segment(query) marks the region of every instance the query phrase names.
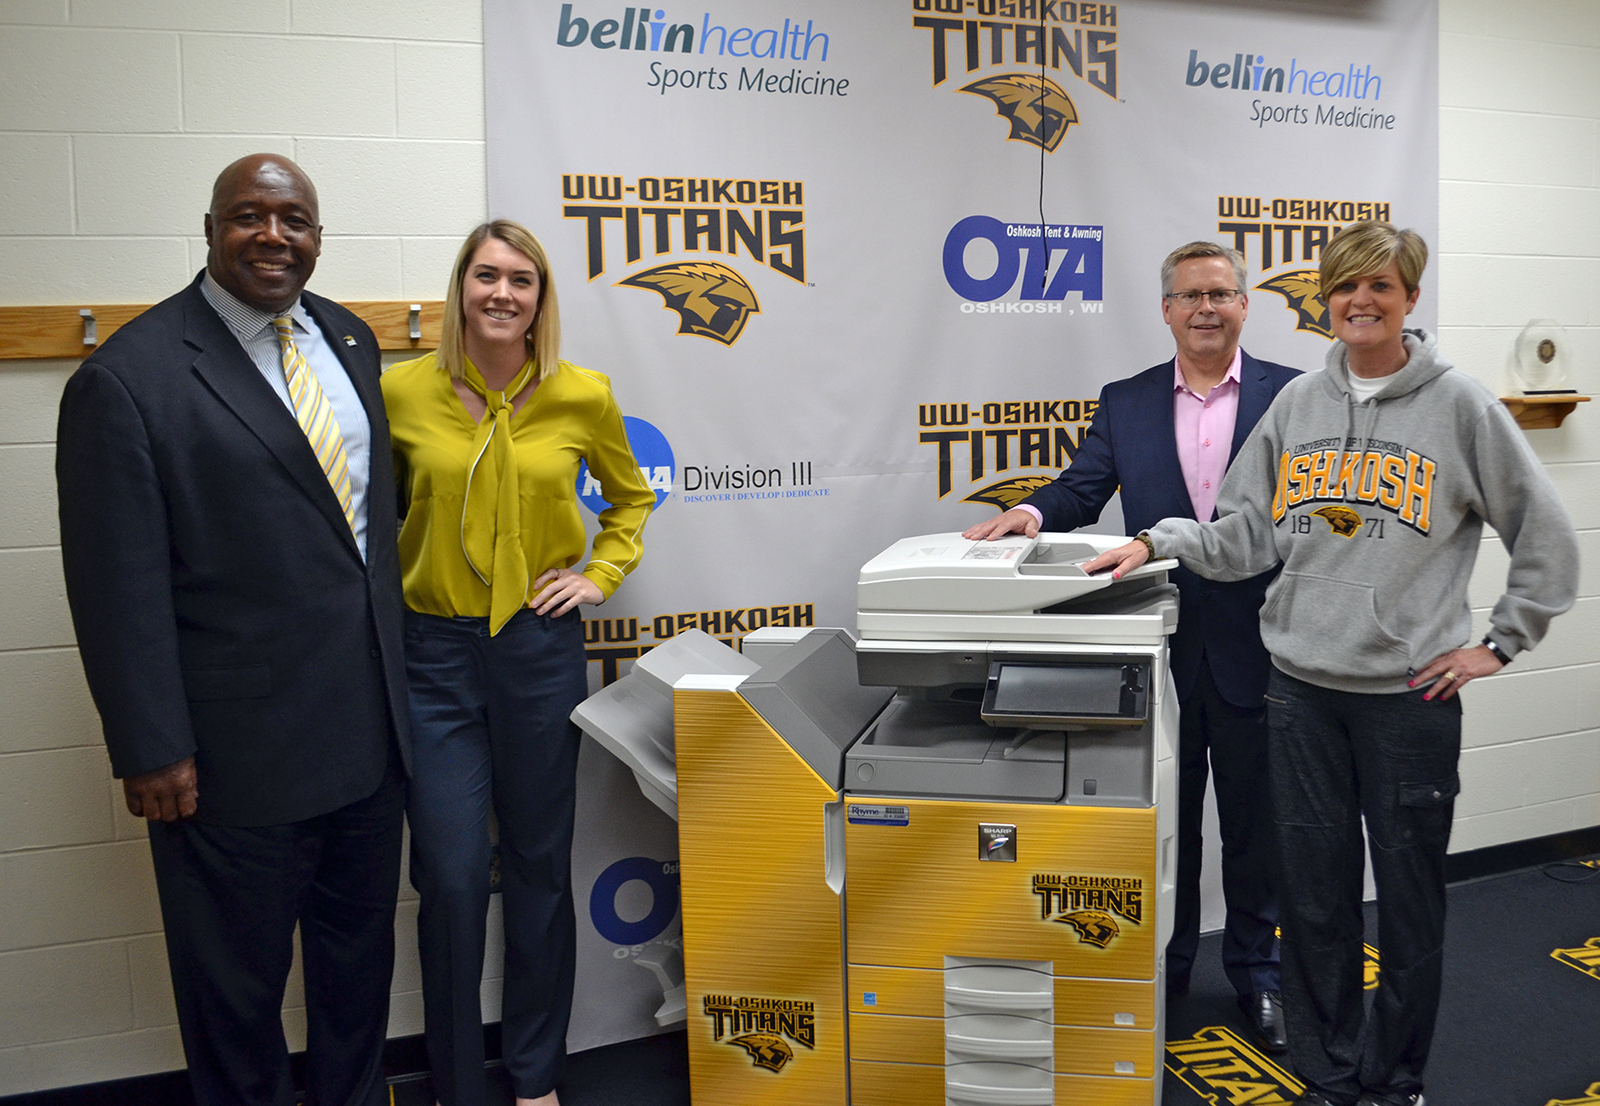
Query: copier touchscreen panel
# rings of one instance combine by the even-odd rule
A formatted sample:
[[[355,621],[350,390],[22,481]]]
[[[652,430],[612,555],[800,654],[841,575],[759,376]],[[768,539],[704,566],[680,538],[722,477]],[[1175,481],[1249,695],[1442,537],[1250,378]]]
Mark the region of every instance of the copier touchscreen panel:
[[[1149,680],[1145,665],[1135,663],[1026,664],[998,662],[990,666],[981,714],[986,722],[1046,728],[1064,723],[1138,726],[1146,720]]]

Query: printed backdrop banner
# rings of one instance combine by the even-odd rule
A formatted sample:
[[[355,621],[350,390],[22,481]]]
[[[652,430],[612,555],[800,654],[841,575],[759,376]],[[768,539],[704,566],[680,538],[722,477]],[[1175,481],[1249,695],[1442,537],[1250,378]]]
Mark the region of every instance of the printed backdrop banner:
[[[722,0],[629,7],[616,0],[484,0],[490,210],[531,226],[549,250],[561,297],[566,359],[610,375],[640,464],[658,492],[641,566],[588,624],[594,686],[617,677],[640,652],[694,626],[732,643],[760,625],[853,625],[857,568],[900,536],[961,529],[1008,506],[1071,462],[1105,383],[1171,358],[1174,344],[1160,316],[1159,264],[1172,247],[1197,238],[1237,245],[1248,261],[1250,311],[1243,343],[1253,354],[1307,369],[1319,368],[1331,339],[1314,280],[1321,249],[1341,224],[1374,216],[1412,227],[1437,246],[1437,5],[1431,0],[1285,5],[1138,0],[1110,3],[1037,0]],[[655,1031],[676,948],[676,845],[671,826],[586,747],[575,886],[585,938],[570,1046],[576,1050]],[[1414,319],[1433,329],[1437,288],[1430,270]],[[578,488],[591,514],[604,502],[585,474]],[[1115,501],[1096,529],[1123,531]]]

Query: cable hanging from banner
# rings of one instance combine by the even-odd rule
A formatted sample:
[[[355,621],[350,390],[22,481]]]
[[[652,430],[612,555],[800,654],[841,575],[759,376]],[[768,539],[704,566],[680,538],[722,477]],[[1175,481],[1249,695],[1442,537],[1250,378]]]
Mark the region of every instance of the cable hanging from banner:
[[[1044,197],[1046,166],[1046,143],[1042,141],[1039,144],[1039,178],[1038,201],[1040,224],[1040,240],[1044,255],[1044,267],[1041,276],[1041,294],[1047,289],[1051,256],[1051,252],[1044,211]],[[1044,4],[1039,6],[1039,57],[1040,75],[1039,95],[1042,117],[1046,83],[1045,42],[1045,29]]]

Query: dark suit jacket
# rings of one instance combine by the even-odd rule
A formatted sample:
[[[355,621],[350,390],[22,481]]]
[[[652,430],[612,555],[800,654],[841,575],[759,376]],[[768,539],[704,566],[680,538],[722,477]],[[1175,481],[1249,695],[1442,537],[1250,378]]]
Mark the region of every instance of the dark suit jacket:
[[[375,792],[394,746],[410,761],[393,471],[375,338],[365,324],[335,303],[307,293],[302,300],[353,380],[372,424],[366,563],[303,431],[200,291],[198,280],[118,330],[67,382],[58,426],[57,469],[65,581],[84,667],[99,712],[116,777],[127,777],[196,756],[201,821],[247,826],[289,823],[326,813]]]
[[[1105,387],[1086,436],[1072,463],[1056,480],[1023,500],[1041,511],[1046,531],[1070,530],[1095,522],[1119,484],[1126,530],[1133,535],[1168,517],[1195,517],[1177,455],[1173,414],[1174,362],[1170,361]],[[1260,707],[1271,663],[1260,639],[1259,612],[1266,589],[1277,570],[1231,584],[1209,581],[1180,566],[1170,574],[1181,594],[1179,625],[1171,640],[1173,676],[1180,699],[1193,690],[1202,655],[1207,656],[1218,690],[1229,702],[1242,707]],[[1229,463],[1280,389],[1299,371],[1242,354],[1239,406]]]

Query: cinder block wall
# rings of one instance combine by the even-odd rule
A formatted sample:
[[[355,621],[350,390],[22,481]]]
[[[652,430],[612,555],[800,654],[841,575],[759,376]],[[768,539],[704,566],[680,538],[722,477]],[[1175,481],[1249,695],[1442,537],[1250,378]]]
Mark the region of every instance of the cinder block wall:
[[[439,299],[461,237],[486,215],[481,0],[4,0],[0,22],[0,304],[155,302],[178,290],[205,264],[202,218],[215,172],[237,156],[266,149],[294,157],[318,184],[326,236],[312,287],[326,296],[350,299]],[[0,362],[0,889],[0,1095],[183,1067],[143,824],[127,815],[109,769],[74,645],[60,571],[53,472],[55,409],[73,362]],[[390,1034],[421,1032],[421,1004],[415,952],[415,899],[403,884]],[[292,1043],[304,1042],[303,1001],[296,982],[283,1014]],[[497,967],[484,984],[486,1011],[498,1018]]]
[[[1511,11],[1489,0],[1441,0],[1440,153],[1440,343],[1447,357],[1494,389],[1509,389],[1509,355],[1517,333],[1533,318],[1552,318],[1564,325],[1576,354],[1573,386],[1585,394],[1600,391],[1600,5],[1587,0],[1532,0]],[[1461,797],[1456,805],[1453,852],[1600,825],[1600,411],[1596,402],[1581,405],[1559,430],[1529,431],[1528,439],[1560,491],[1579,534],[1583,565],[1578,604],[1554,623],[1547,640],[1504,672],[1467,688]],[[1504,588],[1507,558],[1497,538],[1486,539],[1471,583],[1478,635],[1487,629],[1488,610]],[[1526,68],[1506,64],[1510,57],[1527,58]]]
[[[211,176],[233,156],[268,149],[294,156],[318,182],[327,234],[313,288],[337,299],[437,298],[461,234],[486,214],[480,0],[5,0],[0,26],[0,304],[150,302],[174,292],[205,263],[200,221]],[[182,1067],[143,827],[123,812],[78,664],[60,578],[52,467],[55,408],[71,362],[0,362],[0,889],[0,1095]],[[1589,0],[1527,0],[1512,14],[1492,0],[1441,0],[1441,331],[1445,351],[1464,368],[1500,389],[1513,336],[1530,317],[1554,317],[1566,325],[1578,351],[1577,388],[1600,392],[1600,7]],[[1587,567],[1580,602],[1536,653],[1469,690],[1464,779],[1453,848],[1468,849],[1600,823],[1600,576]],[[1600,411],[1588,404],[1561,429],[1529,435],[1567,501],[1587,552],[1600,553]],[[400,949],[391,1034],[417,1033],[421,1023],[414,945],[414,902],[407,894],[397,924]],[[1501,586],[1506,558],[1491,538],[1473,582],[1482,620]],[[284,1016],[293,1039],[303,1035],[299,995],[290,994]],[[485,980],[486,1010],[497,1011],[497,980]]]

